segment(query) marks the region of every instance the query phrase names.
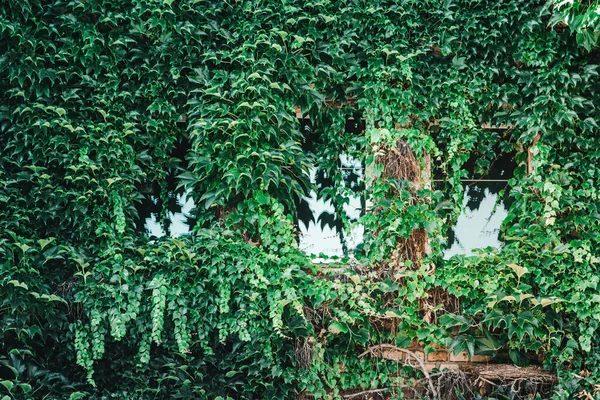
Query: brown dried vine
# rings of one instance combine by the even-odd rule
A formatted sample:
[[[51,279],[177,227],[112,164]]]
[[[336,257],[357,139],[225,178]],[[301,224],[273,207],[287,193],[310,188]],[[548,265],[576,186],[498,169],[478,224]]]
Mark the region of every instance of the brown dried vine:
[[[421,168],[415,154],[406,142],[399,140],[393,148],[382,148],[376,153],[377,163],[383,166],[383,171],[382,178],[384,182],[388,180],[394,180],[397,182],[409,182],[408,190],[412,193],[411,204],[416,204],[424,201],[416,195],[416,191],[423,186],[423,180]],[[415,229],[410,237],[397,239],[397,246],[395,251],[390,256],[389,263],[384,268],[396,271],[404,267],[404,260],[410,260],[415,268],[419,267],[421,259],[428,249],[428,238],[425,229]],[[396,194],[390,193],[391,197]],[[375,212],[380,211],[376,209]]]
[[[399,140],[394,148],[390,148],[382,149],[377,155],[377,163],[383,165],[383,180],[391,178],[399,181],[406,180],[413,183],[416,187],[420,187],[422,179],[421,176],[421,169],[418,161],[414,153],[410,147],[406,142]]]
[[[380,149],[377,154],[377,163],[383,166],[382,177],[384,181],[392,179],[398,182],[406,181],[411,182],[407,189],[412,193],[411,204],[417,204],[425,201],[417,196],[417,190],[427,185],[421,166],[415,154],[407,143],[401,140],[396,143],[396,147]],[[392,271],[396,272],[405,269],[405,260],[411,260],[413,269],[421,267],[421,260],[429,251],[429,238],[425,228],[415,229],[408,238],[398,238],[396,248],[390,256],[388,263],[384,267],[383,276]],[[441,288],[434,288],[429,292],[429,296],[420,300],[420,307],[424,314],[424,320],[433,324],[437,321],[438,313],[457,312],[459,308],[459,300]],[[436,270],[433,266],[431,274]],[[394,192],[389,194],[393,196]],[[441,310],[438,309],[441,304]]]

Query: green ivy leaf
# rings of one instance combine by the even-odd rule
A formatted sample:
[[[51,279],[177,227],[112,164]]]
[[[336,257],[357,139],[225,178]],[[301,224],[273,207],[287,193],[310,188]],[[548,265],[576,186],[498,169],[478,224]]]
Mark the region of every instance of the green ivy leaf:
[[[347,325],[337,321],[333,321],[329,326],[328,331],[334,334],[335,335],[341,333],[347,333],[348,329]]]

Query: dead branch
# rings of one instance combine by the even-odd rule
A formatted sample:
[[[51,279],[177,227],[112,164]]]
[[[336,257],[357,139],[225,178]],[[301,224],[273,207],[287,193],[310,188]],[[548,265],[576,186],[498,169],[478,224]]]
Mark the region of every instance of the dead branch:
[[[429,388],[432,394],[433,398],[438,398],[438,395],[430,375],[425,366],[424,360],[419,356],[413,352],[409,350],[405,349],[389,344],[382,344],[378,345],[369,347],[366,351],[359,355],[359,358],[361,358],[368,354],[375,355],[375,351],[380,351],[385,348],[390,349],[404,353],[415,359],[419,364],[425,378],[424,378],[428,383]]]
[[[368,390],[363,391],[347,395],[343,395],[344,399],[350,399],[365,396],[365,395],[379,393],[394,389],[391,387],[389,388],[384,388]]]

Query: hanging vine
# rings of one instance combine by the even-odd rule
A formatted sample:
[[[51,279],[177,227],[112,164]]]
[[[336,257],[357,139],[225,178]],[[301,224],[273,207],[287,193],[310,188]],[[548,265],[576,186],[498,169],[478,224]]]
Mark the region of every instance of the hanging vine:
[[[64,1],[10,1],[0,7],[0,363],[0,393],[11,398],[292,398],[299,396],[338,398],[370,392],[401,397],[411,387],[424,399],[438,391],[419,368],[376,357],[372,349],[421,343],[427,352],[442,344],[457,353],[503,355],[518,366],[536,362],[559,376],[553,398],[565,399],[592,393],[600,378],[598,273],[600,152],[598,148],[598,11],[595,3],[523,1],[266,1]],[[515,154],[516,169],[505,190],[512,201],[501,229],[502,247],[444,259],[447,233],[462,212],[466,164],[476,154],[476,171],[486,173],[499,151]],[[298,249],[297,203],[312,191],[333,203],[338,231],[345,233],[358,223],[365,227],[365,240],[350,262],[323,268]],[[150,189],[159,188],[154,199],[163,231],[171,235],[169,202],[185,191],[194,202],[192,232],[181,237],[150,237],[141,228],[137,207]],[[364,183],[350,187],[340,165],[340,155],[364,162]],[[359,189],[365,208],[357,221],[343,210]],[[295,113],[298,108],[311,119],[314,143],[310,147]],[[345,131],[347,119],[364,120],[364,133]],[[327,184],[310,183],[310,171],[316,164]],[[181,159],[173,151],[185,141],[190,147]]]

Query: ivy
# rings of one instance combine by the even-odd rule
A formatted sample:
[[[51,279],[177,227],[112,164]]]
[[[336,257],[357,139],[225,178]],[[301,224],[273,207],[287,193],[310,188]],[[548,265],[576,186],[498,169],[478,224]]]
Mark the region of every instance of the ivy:
[[[0,393],[11,398],[291,398],[302,394],[339,399],[344,393],[380,389],[396,396],[421,377],[419,372],[391,361],[362,355],[375,345],[422,343],[427,351],[443,344],[455,352],[507,356],[516,364],[541,363],[560,377],[553,398],[565,399],[592,393],[600,375],[598,328],[599,198],[598,99],[598,3],[557,1],[381,1],[373,4],[357,1],[103,1],[8,1],[0,10],[0,376]],[[447,233],[461,214],[467,163],[476,156],[475,173],[485,175],[500,152],[514,154],[517,167],[505,191],[511,202],[501,233],[503,246],[445,259],[443,253]],[[350,258],[323,267],[298,250],[297,204],[312,191],[335,206],[334,226],[342,235],[358,223],[365,227],[365,241]],[[169,207],[184,190],[194,202],[190,235],[150,239],[140,228],[137,206],[148,193],[152,187],[162,229],[170,235]],[[364,162],[364,182],[351,184],[340,167],[340,155]],[[359,191],[365,208],[358,222],[343,211]],[[362,134],[344,129],[349,118],[366,125]],[[313,127],[309,138],[303,131],[296,111]],[[317,185],[308,179],[315,166],[321,179]],[[190,144],[184,156],[175,153]]]

